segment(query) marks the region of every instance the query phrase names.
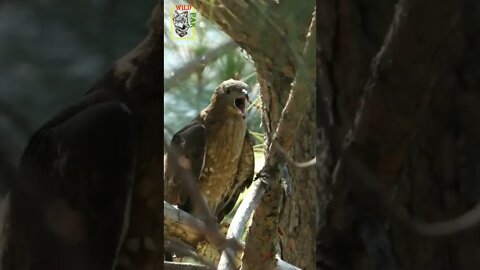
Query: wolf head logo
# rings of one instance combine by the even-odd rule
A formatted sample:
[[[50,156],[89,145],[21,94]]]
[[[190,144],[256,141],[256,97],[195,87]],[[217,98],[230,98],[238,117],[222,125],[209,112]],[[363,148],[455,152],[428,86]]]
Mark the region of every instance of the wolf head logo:
[[[188,30],[190,27],[188,13],[188,11],[180,12],[179,13],[176,9],[173,18],[173,22],[175,29],[176,34],[181,37],[183,37],[187,35],[188,34]]]

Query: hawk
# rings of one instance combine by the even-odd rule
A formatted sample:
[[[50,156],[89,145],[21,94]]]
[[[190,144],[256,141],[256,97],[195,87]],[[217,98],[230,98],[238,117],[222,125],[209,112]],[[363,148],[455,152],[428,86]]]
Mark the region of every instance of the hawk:
[[[134,131],[131,111],[122,102],[106,101],[97,104],[64,112],[39,129],[31,138],[22,156],[19,180],[13,184],[8,196],[9,210],[9,241],[2,255],[2,269],[111,269],[116,256],[122,233],[125,234],[127,213],[133,181],[134,153]]]
[[[131,85],[124,83],[113,68],[84,96],[60,112],[39,128],[29,140],[21,158],[18,180],[12,183],[0,217],[0,268],[4,270],[98,270],[113,269],[117,270],[134,269],[157,269],[163,266],[163,253],[160,247],[163,243],[162,198],[163,152],[161,134],[161,94],[159,81],[145,80],[147,74],[152,78],[159,78],[160,68],[138,65],[140,80],[132,80]],[[159,54],[150,59],[161,59]]]
[[[192,122],[174,134],[168,151],[165,156],[164,195],[165,200],[173,204],[177,204],[180,208],[190,212],[192,211],[188,195],[182,187],[182,180],[176,170],[183,168],[174,163],[182,160],[173,160],[172,150],[182,159],[186,159],[198,185],[200,192],[205,198],[210,210],[219,222],[232,210],[241,192],[251,184],[254,171],[254,158],[252,141],[246,125],[246,103],[248,99],[248,85],[240,81],[231,79],[221,83],[215,90],[207,107],[200,112]]]
[[[163,269],[163,221],[162,178],[163,174],[162,107],[162,86],[161,79],[163,50],[160,27],[162,4],[158,2],[148,23],[149,33],[138,46],[117,61],[111,69],[99,79],[86,94],[45,123],[30,138],[22,156],[18,179],[11,184],[9,194],[0,211],[0,268],[4,270],[48,270]]]

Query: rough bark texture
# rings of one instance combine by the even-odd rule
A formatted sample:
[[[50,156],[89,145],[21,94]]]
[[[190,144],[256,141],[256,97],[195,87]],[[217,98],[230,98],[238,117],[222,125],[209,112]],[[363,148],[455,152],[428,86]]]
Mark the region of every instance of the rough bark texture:
[[[316,217],[315,204],[311,199],[316,197],[315,191],[316,183],[309,179],[316,179],[316,171],[314,166],[302,169],[289,166],[289,171],[293,180],[292,183],[292,195],[286,198],[280,206],[280,212],[279,232],[282,255],[282,259],[302,269],[315,269],[314,264],[315,255],[313,250],[315,234],[315,221]],[[315,145],[316,141],[314,137],[316,128],[315,121],[315,99],[311,98],[310,103],[304,104],[310,108],[305,116],[297,133],[295,139],[295,149],[292,153],[296,160],[308,160],[315,155]]]
[[[250,1],[214,1],[190,0],[189,2],[206,17],[219,24],[221,28],[249,54],[254,62],[261,91],[263,106],[262,114],[267,145],[270,142],[280,120],[281,114],[288,97],[305,45],[306,37],[314,9],[314,1],[300,1],[293,3],[289,1],[272,2]],[[278,180],[267,193],[256,212],[253,222],[260,224],[258,237],[248,237],[246,255],[251,247],[254,251],[250,260],[253,269],[273,269],[275,255],[279,250],[278,242],[280,239],[281,253],[284,260],[305,269],[314,269],[314,243],[315,193],[313,187],[313,181],[315,173],[313,168],[307,169],[289,168],[289,173],[294,183],[292,196],[284,198]],[[314,123],[315,111],[313,101],[307,105],[306,113],[290,149],[294,159],[303,161],[311,158],[315,151]],[[277,180],[279,175],[275,173]]]
[[[478,125],[480,114],[478,107],[480,96],[478,92],[480,70],[476,64],[480,55],[478,34],[480,4],[476,1],[465,0],[419,1],[398,1],[403,8],[398,19],[398,24],[390,26],[395,17],[395,1],[379,1],[327,0],[319,2],[318,14],[319,51],[317,57],[317,79],[322,93],[330,98],[334,125],[328,125],[326,116],[319,124],[322,143],[331,147],[320,169],[321,178],[319,186],[321,218],[317,250],[318,266],[329,269],[477,269],[480,262],[477,229],[465,232],[456,238],[429,239],[414,234],[390,218],[390,214],[384,211],[376,198],[346,166],[340,165],[338,173],[333,173],[342,151],[338,145],[349,132],[348,144],[367,167],[376,176],[375,185],[391,198],[393,203],[417,219],[430,222],[450,219],[460,215],[477,203],[480,190],[478,179],[480,162],[478,155],[480,130]],[[368,219],[368,223],[369,241],[383,243],[383,249],[377,250],[362,240],[366,232],[357,225]],[[337,146],[331,137],[327,143],[322,136],[329,134],[337,134]],[[377,75],[372,59],[380,54]],[[365,98],[363,108],[359,113],[361,101],[363,94]],[[392,29],[389,45],[387,32]]]

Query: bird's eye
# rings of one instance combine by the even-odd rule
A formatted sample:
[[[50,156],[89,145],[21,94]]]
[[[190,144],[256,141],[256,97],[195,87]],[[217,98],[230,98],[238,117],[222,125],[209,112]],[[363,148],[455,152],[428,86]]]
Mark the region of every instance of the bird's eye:
[[[230,89],[226,88],[228,89],[225,90],[226,94],[230,94]]]

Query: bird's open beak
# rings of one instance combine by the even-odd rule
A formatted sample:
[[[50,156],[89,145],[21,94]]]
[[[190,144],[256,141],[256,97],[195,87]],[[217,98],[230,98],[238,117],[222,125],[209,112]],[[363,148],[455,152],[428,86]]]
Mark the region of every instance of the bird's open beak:
[[[250,102],[248,98],[248,92],[244,89],[243,88],[242,93],[245,95],[241,98],[239,98],[235,99],[235,106],[241,113],[243,118],[245,119],[246,117],[246,105],[247,101]]]
[[[244,89],[241,91],[244,93],[246,101],[249,103],[247,104],[251,104],[251,101],[249,99],[248,92]]]

